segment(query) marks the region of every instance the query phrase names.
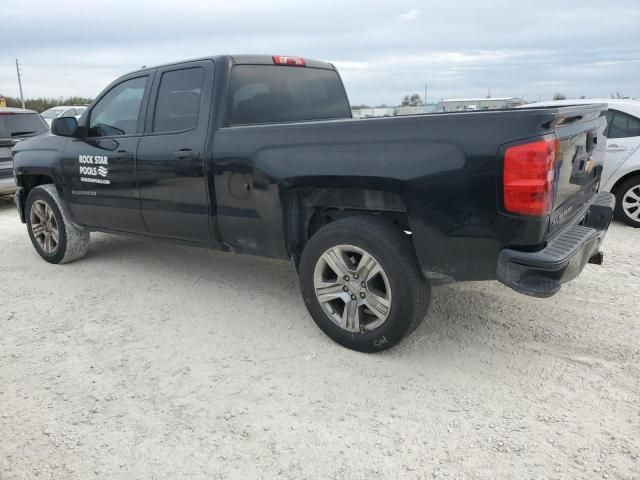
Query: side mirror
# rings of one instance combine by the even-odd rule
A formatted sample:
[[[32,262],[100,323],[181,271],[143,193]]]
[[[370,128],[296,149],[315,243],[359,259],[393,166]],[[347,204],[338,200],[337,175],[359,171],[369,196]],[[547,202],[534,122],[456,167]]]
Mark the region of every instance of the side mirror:
[[[74,137],[78,129],[78,125],[76,117],[70,116],[72,117],[61,117],[53,119],[51,126],[51,133],[58,136],[69,137]]]

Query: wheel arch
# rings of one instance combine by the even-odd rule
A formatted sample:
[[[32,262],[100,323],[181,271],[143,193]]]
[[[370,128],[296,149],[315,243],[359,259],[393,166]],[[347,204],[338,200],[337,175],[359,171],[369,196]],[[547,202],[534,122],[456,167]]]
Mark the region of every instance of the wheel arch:
[[[640,171],[634,171],[624,176],[616,182],[615,187],[611,190],[614,194],[616,198],[615,215],[618,219],[635,228],[640,228],[640,222],[637,217],[638,209],[633,210],[633,212],[625,207],[624,200],[626,196],[626,191],[630,184],[635,190],[640,184]],[[627,208],[634,208],[633,203]]]
[[[25,212],[25,205],[27,197],[32,190],[38,186],[48,184],[56,184],[54,172],[47,170],[39,170],[23,172],[19,173],[16,177],[17,190],[15,196],[16,202],[18,206],[20,218],[22,223],[26,223]],[[59,191],[59,186],[55,186]]]
[[[410,230],[406,203],[396,194],[381,190],[334,188],[297,188],[287,192],[284,201],[284,230],[287,253],[293,260],[297,269],[300,256],[305,245],[312,235],[323,226],[345,217],[367,214],[383,217],[391,223],[397,225],[400,230]]]
[[[635,177],[639,177],[640,179],[640,170],[635,170],[625,174],[625,175],[619,178],[612,187],[611,190],[612,193],[617,196],[618,192],[618,190],[623,183],[630,179]]]

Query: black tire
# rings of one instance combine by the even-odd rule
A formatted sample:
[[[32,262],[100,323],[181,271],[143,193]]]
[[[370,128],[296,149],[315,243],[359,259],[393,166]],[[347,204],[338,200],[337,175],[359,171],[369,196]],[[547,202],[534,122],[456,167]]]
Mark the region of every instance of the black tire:
[[[398,228],[380,217],[363,215],[345,218],[324,226],[313,235],[306,245],[301,258],[299,271],[302,296],[309,312],[316,323],[330,338],[347,348],[363,352],[373,352],[385,350],[393,346],[417,328],[426,315],[430,299],[430,289],[427,281],[420,271],[412,243],[409,237]],[[371,331],[351,332],[337,325],[324,310],[318,300],[314,286],[314,271],[321,256],[330,249],[339,245],[351,245],[361,249],[372,255],[382,268],[387,276],[393,297],[386,319],[380,326]]]
[[[47,262],[58,264],[67,263],[83,257],[87,254],[90,237],[89,231],[73,223],[65,212],[60,198],[54,184],[39,185],[31,190],[27,198],[25,206],[25,215],[29,236],[36,251]],[[53,251],[47,252],[36,239],[33,228],[31,214],[33,205],[36,201],[43,202],[51,209],[54,223],[58,233],[58,241]]]
[[[636,176],[626,180],[616,188],[615,194],[616,198],[615,217],[624,222],[628,225],[636,228],[640,228],[640,221],[637,220],[631,217],[624,211],[623,204],[624,197],[630,190],[634,189],[634,193],[640,197],[640,176]],[[638,202],[638,209],[640,209],[640,202]]]

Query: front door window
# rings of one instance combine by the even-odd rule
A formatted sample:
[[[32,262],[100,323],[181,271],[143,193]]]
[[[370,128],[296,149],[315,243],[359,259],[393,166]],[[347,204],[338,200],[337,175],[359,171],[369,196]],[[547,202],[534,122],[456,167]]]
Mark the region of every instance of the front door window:
[[[137,133],[140,115],[140,109],[148,77],[144,76],[128,80],[114,87],[104,96],[98,102],[91,112],[88,137],[96,137],[128,135]]]

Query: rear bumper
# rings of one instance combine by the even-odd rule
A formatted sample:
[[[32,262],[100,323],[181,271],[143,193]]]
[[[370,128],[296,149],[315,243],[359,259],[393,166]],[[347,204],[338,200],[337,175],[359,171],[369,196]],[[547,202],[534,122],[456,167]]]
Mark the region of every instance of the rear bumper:
[[[497,277],[500,282],[520,293],[537,297],[550,297],[559,291],[562,284],[571,280],[578,276],[591,258],[594,263],[601,263],[599,248],[611,222],[615,204],[615,198],[610,192],[600,192],[589,207],[581,222],[570,225],[555,236],[543,250],[528,252],[511,249],[501,249],[498,260]]]
[[[10,177],[0,178],[0,195],[9,194],[14,193],[16,189],[16,184],[12,174]]]

